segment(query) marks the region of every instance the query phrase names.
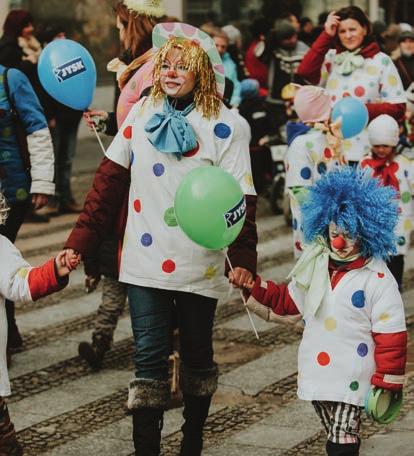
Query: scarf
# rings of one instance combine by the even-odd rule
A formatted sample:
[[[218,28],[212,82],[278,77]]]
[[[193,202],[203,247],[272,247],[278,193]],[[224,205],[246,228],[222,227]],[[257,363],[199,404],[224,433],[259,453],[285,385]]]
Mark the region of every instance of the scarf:
[[[305,300],[303,314],[305,319],[316,314],[330,285],[329,268],[329,259],[331,258],[336,261],[344,262],[344,259],[340,257],[330,249],[326,240],[322,236],[318,236],[311,244],[307,245],[304,251],[292,270],[288,275],[288,279],[293,278],[300,289],[305,292]],[[360,254],[357,254],[350,257],[346,258],[346,262],[354,261]]]
[[[183,154],[195,148],[197,144],[196,136],[192,127],[189,123],[186,117],[195,107],[195,102],[190,103],[183,111],[177,110],[171,105],[166,97],[164,101],[163,112],[155,113],[147,122],[144,128],[147,133],[148,140],[159,152],[166,153],[172,153],[176,154],[178,159]]]
[[[335,63],[338,67],[338,72],[345,76],[351,75],[354,70],[363,66],[364,62],[364,57],[360,53],[361,49],[359,48],[353,51],[345,51],[335,56]]]
[[[398,169],[398,163],[391,161],[387,158],[376,158],[375,157],[364,160],[364,167],[367,166],[371,167],[373,170],[373,177],[379,177],[381,180],[384,186],[390,186],[394,187],[397,192],[399,191],[399,183],[396,173]]]

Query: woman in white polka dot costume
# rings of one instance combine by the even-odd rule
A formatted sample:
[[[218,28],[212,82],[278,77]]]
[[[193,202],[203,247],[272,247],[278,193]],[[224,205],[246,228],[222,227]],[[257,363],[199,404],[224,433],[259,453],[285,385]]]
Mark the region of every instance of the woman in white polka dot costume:
[[[370,121],[381,114],[387,114],[399,121],[404,118],[406,98],[400,77],[396,68],[390,57],[381,51],[371,34],[371,25],[368,18],[362,10],[355,6],[349,6],[329,14],[324,29],[302,61],[297,71],[298,75],[311,84],[317,84],[326,88],[331,97],[332,104],[346,96],[356,97],[367,106]],[[370,149],[366,129],[362,133],[343,142],[344,152],[348,161],[357,163]]]
[[[173,311],[175,307],[180,340],[180,385],[183,393],[185,421],[180,455],[196,456],[201,454],[203,426],[208,414],[211,398],[217,387],[218,369],[213,359],[212,330],[217,300],[226,296],[229,286],[225,277],[224,252],[207,250],[193,243],[178,227],[173,208],[176,190],[187,172],[201,166],[219,166],[234,176],[240,184],[245,194],[247,209],[246,221],[238,238],[227,250],[235,271],[229,273],[229,279],[237,287],[255,275],[257,258],[256,248],[257,238],[255,219],[256,198],[250,169],[249,134],[237,115],[225,107],[221,100],[224,89],[224,72],[220,57],[211,38],[191,25],[176,23],[162,23],[153,29],[154,61],[153,86],[149,96],[142,98],[131,110],[110,147],[99,169],[81,215],[66,244],[68,253],[76,251],[84,255],[93,250],[114,219],[125,192],[129,194],[127,219],[120,261],[120,281],[128,283],[128,298],[135,345],[135,377],[129,384],[128,406],[133,418],[133,435],[136,454],[159,455],[163,412],[168,406],[170,391],[168,380],[168,357],[171,352],[171,334],[174,326]]]
[[[409,159],[402,155],[396,153],[396,147],[399,141],[399,127],[396,121],[388,115],[381,115],[375,119],[369,124],[368,129],[369,140],[372,147],[371,153],[362,159],[361,166],[372,169],[373,176],[381,179],[384,185],[390,185],[398,192],[399,212],[399,217],[396,230],[397,238],[397,255],[392,256],[388,261],[388,266],[395,278],[401,291],[404,267],[404,257],[407,253],[410,242],[410,236],[413,225],[413,210],[412,196],[414,188],[414,181],[413,168]]]
[[[362,408],[372,386],[394,391],[402,391],[406,361],[407,339],[403,303],[395,280],[384,261],[390,252],[395,252],[395,228],[398,216],[398,208],[393,187],[386,187],[363,170],[345,167],[335,169],[327,173],[310,188],[306,201],[302,207],[305,238],[308,245],[289,276],[292,280],[288,285],[262,281],[260,277],[244,285],[252,293],[247,302],[248,308],[268,321],[295,323],[303,318],[305,325],[298,355],[298,398],[312,402],[328,435],[326,449],[329,456],[358,456],[360,443],[359,430]]]

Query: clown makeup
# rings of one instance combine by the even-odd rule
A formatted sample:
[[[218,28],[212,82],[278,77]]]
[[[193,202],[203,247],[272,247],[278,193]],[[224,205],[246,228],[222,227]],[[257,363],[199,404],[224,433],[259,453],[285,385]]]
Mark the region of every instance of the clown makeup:
[[[168,53],[164,61],[161,66],[160,77],[160,81],[161,87],[165,94],[171,97],[178,98],[183,97],[192,92],[195,86],[196,80],[195,74],[187,69],[186,66],[182,60],[182,51],[178,48],[172,48]]]
[[[338,30],[337,34],[341,43],[347,50],[351,51],[355,50],[361,46],[367,33],[366,27],[362,26],[358,21],[354,19],[349,18],[343,20],[339,23]]]
[[[329,238],[331,250],[335,253],[341,258],[345,259],[358,253],[359,251],[359,243],[357,239],[352,239],[347,232],[338,227],[334,222],[331,222],[329,226]]]
[[[372,151],[375,156],[382,159],[383,158],[391,158],[393,154],[395,149],[393,146],[385,145],[375,145],[373,146],[372,147]]]

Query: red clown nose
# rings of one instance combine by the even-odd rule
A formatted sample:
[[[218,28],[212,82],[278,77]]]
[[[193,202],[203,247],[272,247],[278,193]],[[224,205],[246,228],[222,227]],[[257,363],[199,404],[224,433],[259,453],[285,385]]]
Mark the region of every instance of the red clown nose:
[[[346,242],[342,236],[339,236],[337,237],[331,241],[331,244],[335,249],[340,250],[344,249],[346,245]]]

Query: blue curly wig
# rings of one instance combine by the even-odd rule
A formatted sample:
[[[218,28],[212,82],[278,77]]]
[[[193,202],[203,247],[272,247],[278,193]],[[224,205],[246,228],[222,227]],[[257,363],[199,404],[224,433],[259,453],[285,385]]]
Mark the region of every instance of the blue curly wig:
[[[394,232],[398,217],[398,207],[397,194],[392,187],[382,185],[378,179],[372,178],[367,170],[355,169],[347,166],[325,173],[309,190],[309,194],[301,208],[303,219],[304,240],[309,243],[321,236],[328,240],[328,228],[331,221],[343,230],[348,231],[351,237],[359,239],[361,255],[367,258],[387,259],[389,255],[396,254],[396,236]]]

